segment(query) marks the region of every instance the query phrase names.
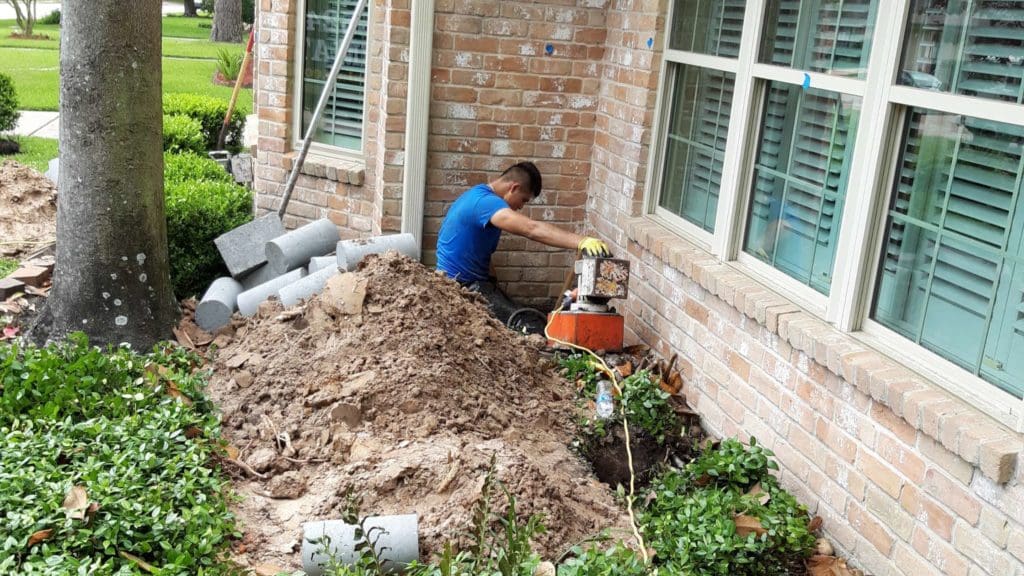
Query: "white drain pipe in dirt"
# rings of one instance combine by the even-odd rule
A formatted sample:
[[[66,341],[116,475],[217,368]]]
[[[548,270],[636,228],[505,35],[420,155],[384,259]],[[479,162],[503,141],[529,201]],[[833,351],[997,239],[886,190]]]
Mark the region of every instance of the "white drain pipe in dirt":
[[[390,573],[399,573],[410,563],[419,558],[418,519],[417,514],[366,517],[362,526],[366,533],[366,540],[373,542],[374,548],[386,571]],[[356,559],[356,526],[340,520],[328,520],[303,523],[302,557],[303,569],[308,576],[323,576],[325,566],[331,557],[347,565],[352,565]]]
[[[412,233],[404,233],[363,239],[345,240],[338,242],[336,248],[338,267],[345,271],[353,271],[362,259],[369,254],[381,254],[389,250],[395,250],[412,259],[419,259],[419,248],[415,238]]]

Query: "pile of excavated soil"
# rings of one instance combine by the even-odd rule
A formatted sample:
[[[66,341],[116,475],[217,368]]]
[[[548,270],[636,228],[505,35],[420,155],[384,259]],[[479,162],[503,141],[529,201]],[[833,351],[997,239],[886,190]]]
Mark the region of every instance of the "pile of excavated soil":
[[[221,334],[209,393],[222,409],[224,435],[240,451],[239,458],[258,474],[236,484],[245,499],[237,508],[246,536],[236,550],[236,559],[251,566],[267,562],[285,568],[299,568],[300,525],[305,521],[340,518],[350,491],[360,494],[362,514],[419,514],[421,554],[426,559],[448,540],[464,544],[492,457],[498,478],[516,498],[520,515],[544,514],[549,531],[534,543],[549,558],[605,528],[624,529],[629,524],[607,486],[598,482],[578,455],[570,450],[573,432],[573,386],[556,377],[539,351],[544,341],[513,334],[490,316],[484,304],[452,281],[396,253],[368,257],[346,286],[357,286],[365,278],[365,299],[358,314],[338,304],[338,292],[329,289],[299,308],[284,311],[277,303],[266,303],[252,320],[237,320],[233,329]]]
[[[32,168],[11,160],[0,161],[0,240],[0,256],[11,257],[37,249],[41,244],[55,240],[57,188],[50,180]]]

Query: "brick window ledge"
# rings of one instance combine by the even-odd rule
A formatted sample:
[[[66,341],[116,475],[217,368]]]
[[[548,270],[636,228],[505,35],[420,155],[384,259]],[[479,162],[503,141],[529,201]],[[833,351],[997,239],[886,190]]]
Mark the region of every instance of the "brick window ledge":
[[[876,401],[886,406],[912,426],[980,470],[985,476],[998,483],[1007,483],[1014,473],[1018,455],[1024,448],[1020,435],[1004,427],[994,419],[880,352],[875,350],[808,313],[752,278],[723,263],[706,251],[690,243],[650,218],[641,217],[627,220],[624,227],[628,237],[665,263],[679,271],[741,313],[757,322]]]
[[[308,153],[299,173],[312,177],[325,179],[344,184],[349,184],[355,186],[362,186],[365,180],[365,163],[355,160]],[[298,155],[297,150],[284,155],[284,169],[291,170],[295,159]]]

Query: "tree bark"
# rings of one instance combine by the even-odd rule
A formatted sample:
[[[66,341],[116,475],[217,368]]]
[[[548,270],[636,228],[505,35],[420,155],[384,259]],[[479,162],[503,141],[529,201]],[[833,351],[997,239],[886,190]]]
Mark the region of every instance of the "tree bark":
[[[197,16],[197,11],[196,7],[195,0],[184,0],[184,17],[193,17]]]
[[[179,312],[170,281],[163,188],[161,76],[161,0],[136,0],[127,11],[122,0],[94,0],[63,3],[60,57],[60,170],[57,218],[57,244],[53,288],[33,333],[35,341],[58,340],[75,331],[83,331],[98,345],[128,343],[137,350],[147,351],[158,341],[169,337]]]
[[[214,7],[214,14],[210,40],[218,42],[230,42],[237,43],[242,41],[243,29],[241,0],[215,0]]]

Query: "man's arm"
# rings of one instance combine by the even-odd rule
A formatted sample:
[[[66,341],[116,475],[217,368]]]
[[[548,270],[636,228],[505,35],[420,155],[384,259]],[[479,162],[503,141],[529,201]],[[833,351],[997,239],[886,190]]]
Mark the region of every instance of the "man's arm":
[[[576,249],[584,237],[552,225],[534,220],[509,208],[503,208],[494,213],[490,220],[491,224],[504,231],[531,239],[553,247]]]

